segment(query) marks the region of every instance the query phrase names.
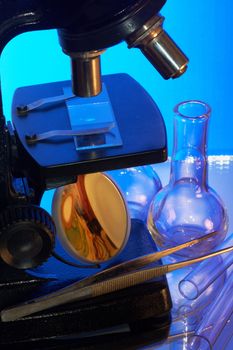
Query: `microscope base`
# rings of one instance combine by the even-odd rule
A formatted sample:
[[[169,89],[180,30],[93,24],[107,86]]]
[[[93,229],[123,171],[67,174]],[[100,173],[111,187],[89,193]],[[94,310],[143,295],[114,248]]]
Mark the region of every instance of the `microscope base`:
[[[92,349],[95,343],[94,349],[101,349],[105,343],[107,348],[126,348],[130,346],[149,344],[166,338],[169,332],[171,301],[165,276],[150,282],[93,299],[61,306],[12,322],[6,323],[0,322],[0,341],[1,349],[6,346],[14,345],[14,349],[23,345],[27,346],[31,349],[55,349],[79,348]],[[65,285],[68,281],[57,281],[32,277],[21,271],[17,271],[2,264],[0,278],[0,309],[48,293]],[[141,222],[133,220],[130,238],[125,250],[120,254],[119,261],[131,259],[140,254],[146,254],[155,250],[156,248],[146,228]]]

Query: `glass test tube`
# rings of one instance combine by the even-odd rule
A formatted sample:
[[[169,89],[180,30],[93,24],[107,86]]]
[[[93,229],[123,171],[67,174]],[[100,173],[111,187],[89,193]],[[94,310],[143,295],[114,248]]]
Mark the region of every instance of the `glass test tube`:
[[[154,345],[144,348],[147,350],[200,350],[212,350],[212,348],[208,340],[200,336],[192,334],[193,333],[177,333],[179,334],[170,335],[165,342],[153,344]]]
[[[233,284],[233,273],[232,271],[221,292],[211,305],[208,311],[203,318],[198,328],[195,333],[200,336],[208,340],[209,343],[213,346],[218,338],[220,334],[230,317],[233,311],[233,300],[232,296]],[[193,347],[196,341],[194,338]]]
[[[181,294],[186,298],[190,300],[196,299],[201,294],[223,273],[224,273],[229,266],[233,264],[233,253],[227,253],[222,256],[218,256],[209,260],[204,261],[200,264],[182,280],[179,283],[179,289]],[[233,244],[233,234],[231,234],[221,245],[216,248],[218,249],[223,249]]]

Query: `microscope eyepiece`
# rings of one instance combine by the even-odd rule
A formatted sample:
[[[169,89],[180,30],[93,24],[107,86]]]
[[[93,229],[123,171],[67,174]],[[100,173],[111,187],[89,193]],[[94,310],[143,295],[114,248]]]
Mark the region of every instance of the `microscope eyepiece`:
[[[157,15],[149,19],[139,30],[138,30],[132,34],[127,38],[128,48],[135,47],[140,48],[143,53],[147,58],[163,77],[165,79],[176,78],[183,74],[187,70],[188,59],[185,55],[167,33],[162,28],[164,17]]]

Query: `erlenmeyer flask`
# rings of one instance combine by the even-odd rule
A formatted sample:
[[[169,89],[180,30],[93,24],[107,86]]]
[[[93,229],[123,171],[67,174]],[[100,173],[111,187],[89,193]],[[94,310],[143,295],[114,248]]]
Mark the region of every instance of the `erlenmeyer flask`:
[[[187,101],[179,104],[175,107],[174,126],[174,143],[171,164],[170,180],[168,185],[161,190],[155,197],[150,207],[148,218],[148,227],[156,243],[162,250],[182,243],[215,231],[217,234],[198,245],[179,251],[178,256],[192,257],[206,253],[220,243],[225,237],[228,226],[228,219],[226,211],[221,200],[214,190],[208,186],[207,177],[207,167],[206,146],[207,128],[211,110],[207,104],[199,101]]]

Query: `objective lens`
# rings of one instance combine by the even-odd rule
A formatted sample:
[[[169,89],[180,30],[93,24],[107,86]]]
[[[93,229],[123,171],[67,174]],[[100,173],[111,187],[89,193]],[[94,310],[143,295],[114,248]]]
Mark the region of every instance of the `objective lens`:
[[[102,89],[101,74],[101,66],[100,55],[106,50],[92,50],[94,51],[78,52],[75,53],[63,51],[68,55],[69,55],[71,59],[72,73],[72,88],[73,92],[76,96],[85,97],[90,97],[95,96],[101,93]]]
[[[188,59],[185,55],[167,33],[163,30],[162,25],[165,17],[155,16],[143,25],[141,29],[137,31],[128,37],[127,42],[129,48],[134,47],[140,48],[143,53],[147,58],[163,77],[165,79],[176,78],[183,74],[187,70]]]

